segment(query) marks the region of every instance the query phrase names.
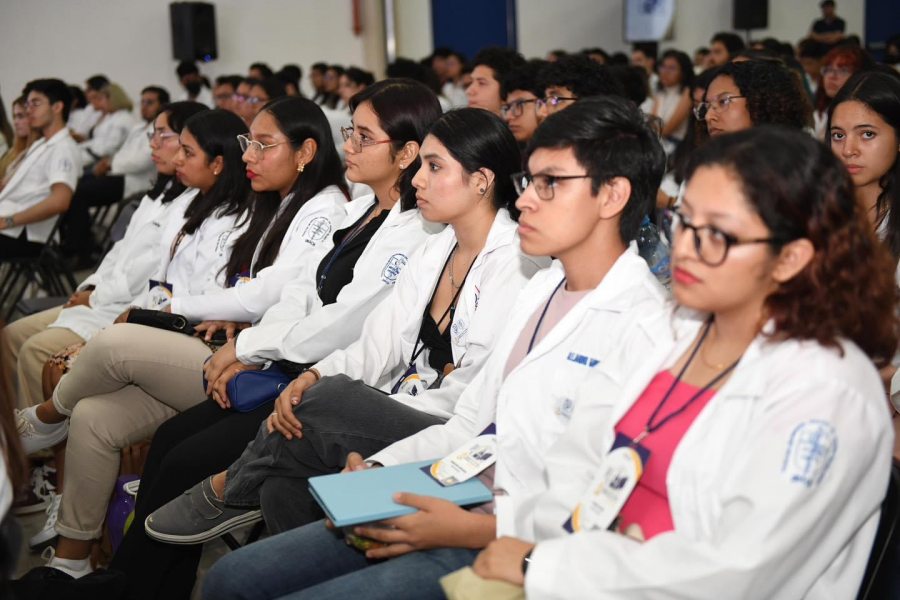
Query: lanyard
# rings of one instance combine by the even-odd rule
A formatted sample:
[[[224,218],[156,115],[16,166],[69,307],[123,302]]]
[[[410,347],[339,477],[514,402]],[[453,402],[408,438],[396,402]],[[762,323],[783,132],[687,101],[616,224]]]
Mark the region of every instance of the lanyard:
[[[632,440],[632,444],[638,444],[649,435],[661,428],[673,419],[683,413],[698,399],[733,370],[741,359],[740,357],[700,389],[680,407],[657,421],[657,417],[675,389],[681,381],[686,371],[696,356],[699,350],[707,337],[712,325],[712,318],[707,323],[701,338],[691,353],[687,361],[680,371],[670,387],[650,416],[642,432]]]
[[[367,210],[353,229],[347,233],[339,245],[334,250],[328,261],[325,265],[319,278],[317,285],[317,293],[321,291],[324,285],[328,275],[338,257],[339,257],[347,245],[364,229],[367,224],[367,217],[371,214],[378,204],[377,199]]]
[[[545,304],[534,330],[529,343],[526,355],[530,353],[535,343],[535,341],[550,305],[557,292],[565,282],[566,278],[564,277],[555,288]]]
[[[470,271],[475,261],[470,265],[459,287],[451,300],[451,302],[440,318],[436,321],[436,325],[439,326],[449,314],[451,322],[455,313],[456,303]],[[425,345],[421,338],[421,325],[420,328],[420,333],[414,345],[413,351],[408,365],[411,367],[419,356],[425,350]],[[433,301],[442,276],[459,243],[457,243],[451,251],[447,258],[441,271],[431,297],[431,302],[429,302],[429,306]],[[448,328],[452,324],[448,323]]]

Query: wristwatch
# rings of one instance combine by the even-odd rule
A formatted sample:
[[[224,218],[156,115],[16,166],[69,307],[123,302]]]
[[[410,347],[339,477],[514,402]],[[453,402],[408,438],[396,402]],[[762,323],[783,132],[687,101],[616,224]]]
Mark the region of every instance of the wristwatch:
[[[6,229],[11,228],[16,226],[13,215],[9,215],[9,216],[2,217],[2,218],[4,222],[4,228]]]

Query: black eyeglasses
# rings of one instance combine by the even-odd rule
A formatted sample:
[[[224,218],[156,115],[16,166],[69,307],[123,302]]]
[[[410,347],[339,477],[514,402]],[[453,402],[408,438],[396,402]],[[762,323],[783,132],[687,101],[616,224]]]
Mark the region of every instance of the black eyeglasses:
[[[773,237],[742,240],[711,225],[695,226],[677,209],[669,209],[663,212],[663,226],[669,240],[674,245],[676,236],[683,230],[690,230],[693,234],[694,245],[698,258],[705,264],[711,267],[717,267],[725,262],[730,248],[734,246],[756,244],[769,244],[777,247],[788,241]]]
[[[503,104],[501,107],[501,113],[504,118],[513,117],[520,117],[523,113],[523,108],[525,104],[538,102],[536,98],[534,99],[522,99]]]
[[[521,196],[533,182],[535,191],[539,199],[547,201],[553,200],[557,181],[562,180],[589,178],[591,175],[532,175],[526,172],[521,172],[512,175],[511,178],[517,193]]]

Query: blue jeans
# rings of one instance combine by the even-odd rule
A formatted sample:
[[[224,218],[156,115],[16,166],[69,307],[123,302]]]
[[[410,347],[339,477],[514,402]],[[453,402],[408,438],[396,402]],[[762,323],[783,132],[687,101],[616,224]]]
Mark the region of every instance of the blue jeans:
[[[285,532],[244,547],[223,557],[209,571],[203,585],[203,598],[211,600],[266,600],[278,598],[328,600],[355,598],[394,600],[406,598],[425,599],[443,599],[444,595],[439,583],[439,578],[458,569],[473,564],[477,550],[446,548],[415,552],[384,561],[368,561],[363,553],[347,545],[339,533],[326,529],[322,520],[297,529]]]

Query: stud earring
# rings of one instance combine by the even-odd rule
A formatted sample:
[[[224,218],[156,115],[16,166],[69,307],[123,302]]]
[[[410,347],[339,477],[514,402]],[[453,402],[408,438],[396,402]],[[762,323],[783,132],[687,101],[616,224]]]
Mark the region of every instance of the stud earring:
[[[297,168],[297,172],[301,173],[304,171],[305,165],[302,163],[298,163]]]
[[[399,164],[399,168],[402,170],[404,170],[406,167],[407,166],[403,164]]]
[[[484,188],[480,188],[479,190],[482,195],[484,195],[486,191],[486,189]]]

